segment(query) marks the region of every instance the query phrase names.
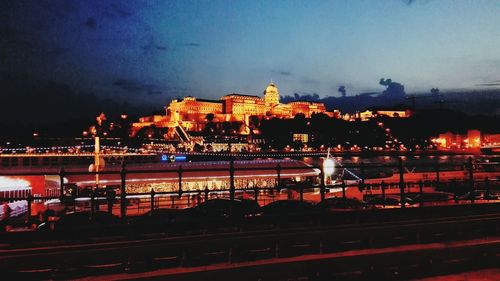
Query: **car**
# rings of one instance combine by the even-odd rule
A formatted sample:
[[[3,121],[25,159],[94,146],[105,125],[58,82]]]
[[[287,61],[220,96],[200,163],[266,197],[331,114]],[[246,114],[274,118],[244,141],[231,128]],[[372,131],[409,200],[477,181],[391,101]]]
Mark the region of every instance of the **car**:
[[[163,231],[167,230],[172,229],[175,223],[180,220],[180,218],[184,213],[184,209],[168,208],[163,208],[159,209],[155,209],[154,211],[149,211],[139,216],[132,217],[128,221],[128,225],[131,231],[151,232],[152,231]]]
[[[61,216],[58,220],[50,222],[45,222],[41,223],[38,227],[39,230],[64,231],[79,232],[103,230],[120,225],[120,218],[109,213],[100,211],[94,212],[87,211],[83,212],[74,212],[65,214]]]
[[[458,197],[457,200],[499,200],[500,198],[500,193],[496,191],[482,190],[473,190],[475,191],[468,192]]]
[[[286,215],[290,215],[306,213],[315,212],[316,210],[315,205],[311,202],[307,201],[293,200],[279,200],[268,204],[262,207],[260,213],[263,216]]]
[[[206,201],[194,207],[185,209],[175,219],[172,225],[173,230],[181,230],[192,231],[203,230],[207,232],[235,231],[245,220],[249,219],[257,214],[259,210],[259,206],[255,200],[237,199],[232,201],[228,199],[219,198]]]
[[[365,202],[354,198],[332,197],[324,200],[318,203],[316,206],[322,210],[336,211],[341,210],[354,210],[365,209],[369,207]]]
[[[366,201],[366,204],[375,208],[401,208],[401,204],[399,196],[376,196]],[[405,197],[405,207],[409,207],[414,204],[413,203],[412,199],[408,197]]]
[[[261,207],[260,213],[254,219],[253,223],[256,224],[285,228],[292,227],[303,227],[307,225],[314,225],[322,217],[321,212],[315,205],[315,204],[309,201],[291,200],[278,200]]]
[[[134,231],[140,230],[141,231],[166,231],[170,233],[181,233],[192,230],[215,229],[227,226],[232,227],[239,224],[243,219],[255,215],[259,209],[259,205],[254,200],[238,199],[232,200],[224,198],[207,200],[194,207],[182,209],[164,208],[148,212],[142,215],[129,220],[129,227]]]
[[[415,193],[407,194],[408,197],[412,199],[412,201],[416,203],[420,203],[422,200],[425,205],[425,203],[429,204],[434,205],[442,203],[446,203],[450,201],[453,201],[454,197],[452,193],[442,192],[426,192],[421,194],[419,193]]]
[[[193,217],[197,217],[205,219],[208,218],[227,218],[231,217],[240,218],[251,216],[257,213],[259,209],[259,206],[256,201],[252,200],[244,199],[236,199],[232,201],[229,199],[218,198],[220,199],[212,199],[204,202],[192,208],[185,209],[186,215]]]

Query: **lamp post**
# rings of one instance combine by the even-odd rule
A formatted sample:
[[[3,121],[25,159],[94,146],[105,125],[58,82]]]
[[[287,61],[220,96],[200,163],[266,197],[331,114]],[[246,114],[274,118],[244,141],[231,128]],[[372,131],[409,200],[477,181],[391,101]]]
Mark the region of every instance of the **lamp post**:
[[[94,151],[94,166],[95,172],[99,172],[101,170],[100,164],[101,166],[100,159],[100,138],[99,136],[95,136]],[[96,187],[98,187],[99,183],[99,174],[95,174],[95,179]]]
[[[100,137],[101,133],[104,135],[102,125],[103,127],[103,123],[106,119],[105,113],[101,113],[100,115],[96,117],[97,126],[96,128],[96,132],[94,138],[94,165],[93,170],[96,172],[102,171],[104,168],[105,163],[103,157],[101,160],[100,151]],[[99,174],[96,174],[95,177],[96,188],[98,188],[99,182]]]
[[[324,182],[325,180],[325,183],[327,178],[332,176],[335,170],[335,165],[334,161],[331,157],[330,153],[330,149],[328,149],[327,156],[325,160],[323,162],[323,170]]]

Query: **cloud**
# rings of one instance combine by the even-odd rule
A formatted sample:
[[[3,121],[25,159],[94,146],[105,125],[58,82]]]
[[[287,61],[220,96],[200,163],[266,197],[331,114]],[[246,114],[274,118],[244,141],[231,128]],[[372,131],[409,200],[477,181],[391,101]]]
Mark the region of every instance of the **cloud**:
[[[189,42],[191,43],[186,43],[182,44],[182,46],[193,47],[200,47],[201,45],[201,44],[194,42]]]
[[[281,70],[272,70],[270,71],[274,74],[277,74],[283,76],[290,76],[294,75],[289,71]]]
[[[92,17],[89,17],[85,23],[83,24],[87,27],[91,29],[96,29],[97,25],[96,19]]]
[[[404,85],[400,83],[392,81],[393,80],[389,78],[387,79],[381,78],[379,82],[379,84],[387,87],[383,94],[387,96],[393,96],[395,97],[400,96],[398,97],[405,96],[405,94]]]
[[[315,102],[320,100],[320,98],[318,94],[317,93],[313,93],[295,92],[293,96],[291,96],[287,95],[282,98],[282,102],[285,103],[296,101],[306,101]]]
[[[416,0],[402,0],[406,5],[410,6],[416,2],[418,1]],[[419,3],[424,4],[428,3],[428,2],[432,0],[418,0]]]
[[[129,10],[122,6],[117,4],[112,4],[107,7],[107,9],[101,14],[105,17],[111,19],[123,18],[127,18],[133,15]]]
[[[163,91],[160,91],[158,86],[151,84],[145,83],[132,79],[121,78],[114,81],[112,84],[114,86],[121,89],[126,92],[131,93],[141,94],[156,95],[161,95]]]
[[[145,54],[146,55],[151,53],[156,50],[157,51],[166,51],[169,49],[167,44],[158,44],[156,41],[155,37],[153,35],[149,35],[145,37],[145,44],[142,45],[141,48],[143,50],[143,54]]]
[[[339,85],[338,92],[341,93],[341,94],[342,97],[346,97],[346,91],[345,86],[341,85],[340,87]]]
[[[485,82],[487,83],[476,84],[476,86],[480,86],[493,87],[500,86],[500,80],[495,80],[497,81]]]

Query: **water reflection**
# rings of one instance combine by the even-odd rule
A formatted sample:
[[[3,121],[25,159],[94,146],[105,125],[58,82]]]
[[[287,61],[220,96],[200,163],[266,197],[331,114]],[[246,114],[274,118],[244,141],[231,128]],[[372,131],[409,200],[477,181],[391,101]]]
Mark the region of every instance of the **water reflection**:
[[[401,156],[405,165],[410,165],[433,164],[437,162],[441,164],[458,165],[462,165],[467,162],[469,157],[472,157],[472,161],[479,161],[484,162],[494,157],[490,155],[443,155],[439,156],[429,155],[421,155],[417,156]],[[397,164],[399,160],[399,156],[335,156],[335,161],[345,164],[358,164],[362,163],[369,164]],[[312,165],[321,165],[321,157],[304,157],[300,160]]]

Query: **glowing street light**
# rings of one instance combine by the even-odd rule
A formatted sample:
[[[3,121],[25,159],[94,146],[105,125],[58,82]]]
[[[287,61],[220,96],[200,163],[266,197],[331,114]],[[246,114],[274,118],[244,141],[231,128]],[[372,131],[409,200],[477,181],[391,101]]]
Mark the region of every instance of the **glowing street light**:
[[[334,160],[332,158],[330,154],[330,147],[327,152],[327,156],[326,158],[323,162],[323,172],[324,182],[327,182],[328,177],[329,178],[331,179],[332,174],[333,175],[335,168]]]
[[[335,167],[333,159],[329,158],[328,158],[324,160],[323,165],[323,170],[324,174],[330,176],[334,173]]]

